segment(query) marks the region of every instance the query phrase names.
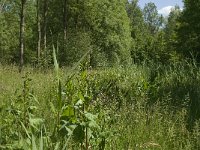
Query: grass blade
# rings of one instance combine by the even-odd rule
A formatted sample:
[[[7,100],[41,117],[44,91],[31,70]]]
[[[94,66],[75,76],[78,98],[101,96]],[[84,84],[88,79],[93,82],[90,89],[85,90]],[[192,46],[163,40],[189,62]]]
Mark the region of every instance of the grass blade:
[[[34,135],[32,133],[32,150],[38,150],[36,144]]]

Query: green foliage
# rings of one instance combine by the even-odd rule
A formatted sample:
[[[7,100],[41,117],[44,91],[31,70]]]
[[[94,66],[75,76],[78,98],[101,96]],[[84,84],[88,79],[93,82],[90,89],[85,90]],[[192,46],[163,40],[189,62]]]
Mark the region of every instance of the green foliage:
[[[64,0],[60,2],[55,0],[49,1],[46,6],[44,0],[37,5],[36,1],[27,1],[25,16],[25,52],[24,57],[25,63],[44,68],[48,68],[53,62],[51,45],[55,45],[59,48],[58,56],[58,60],[61,66],[73,66],[87,51],[91,51],[89,61],[91,67],[105,66],[126,65],[132,63],[152,62],[163,63],[167,63],[173,61],[179,61],[180,56],[191,56],[198,59],[198,37],[199,33],[198,24],[198,13],[199,9],[198,0],[194,1],[188,0],[184,1],[185,5],[183,11],[177,6],[171,12],[168,18],[163,18],[163,16],[159,15],[156,7],[154,3],[147,3],[143,10],[138,6],[138,1],[134,0],[130,2],[126,0],[118,0],[104,1],[92,0],[86,1],[82,0],[72,1],[67,1],[65,15],[64,12]],[[1,63],[19,63],[19,25],[20,1],[9,1],[2,1],[0,5],[1,9],[0,17],[1,21],[0,26],[0,54]],[[37,57],[38,42],[40,42],[40,58]],[[164,20],[168,21],[164,25]],[[39,40],[39,34],[41,39]]]
[[[106,56],[106,57],[111,64],[116,64],[123,63],[125,64],[130,63],[130,50],[129,52],[130,44],[130,35],[129,20],[126,13],[125,6],[125,2],[124,0],[116,1],[118,0],[107,1],[103,0],[105,1],[89,1],[87,2],[88,8],[89,9],[87,17],[88,21],[89,22],[93,32],[93,36],[95,43]]]
[[[194,63],[183,63],[166,66],[161,66],[154,64],[148,67],[135,65],[129,68],[110,68],[98,70],[85,70],[88,68],[84,64],[80,66],[80,70],[74,74],[74,71],[67,75],[65,70],[59,69],[59,73],[57,77],[51,72],[43,73],[38,72],[27,74],[24,79],[20,79],[17,69],[8,67],[2,68],[3,79],[4,83],[2,87],[3,95],[0,95],[3,100],[0,104],[1,127],[0,144],[1,149],[12,149],[16,148],[27,149],[103,149],[142,149],[146,148],[153,149],[159,148],[164,149],[198,149],[199,145],[199,104],[198,100],[199,96],[199,70]],[[11,86],[13,82],[9,80],[13,80],[19,90],[15,93],[16,86]],[[6,78],[10,76],[13,76],[8,80]],[[24,84],[19,86],[20,81]]]
[[[164,38],[166,43],[165,48],[168,53],[169,53],[170,57],[170,61],[176,62],[179,61],[180,57],[177,53],[177,48],[176,46],[178,42],[178,38],[177,31],[180,25],[179,21],[178,20],[181,14],[181,10],[180,10],[179,6],[175,6],[175,8],[171,10],[171,11],[167,19],[167,21],[166,25],[164,29],[165,35],[164,33]]]
[[[36,1],[27,1],[25,16],[25,21],[26,25],[25,30],[25,61],[35,65],[37,61],[36,51],[37,49],[38,31],[38,20],[41,30],[41,58],[39,61],[39,65],[44,66],[48,66],[49,62],[52,63],[51,58],[48,57],[51,52],[51,45],[57,45],[60,51],[58,57],[59,62],[63,65],[71,66],[88,50],[92,49],[91,58],[91,65],[96,66],[120,64],[128,64],[131,62],[130,51],[130,43],[131,39],[130,34],[129,21],[125,9],[125,0],[116,1],[118,0],[108,1],[88,1],[86,2],[82,0],[70,2],[67,2],[66,25],[67,39],[63,39],[64,35],[63,10],[64,4],[54,0],[48,2],[46,18],[44,16],[45,9],[44,6],[44,1],[41,1],[38,8],[36,10]],[[3,59],[1,62],[5,60],[11,59],[10,62],[18,62],[19,57],[18,42],[18,21],[19,19],[17,14],[20,12],[19,1],[6,4],[6,6],[10,6],[10,8],[7,12],[3,12],[1,16],[3,20],[1,29],[3,30],[1,34],[3,41],[1,45],[2,52],[1,54]],[[45,31],[47,34],[47,49],[44,51],[44,41]],[[40,19],[37,20],[36,11],[37,11]],[[13,38],[9,33],[15,33]],[[13,24],[11,29],[9,24]],[[45,26],[45,18],[47,22]],[[10,22],[6,21],[10,19]],[[9,40],[13,39],[13,41]],[[46,32],[45,28],[46,25]]]
[[[144,16],[144,20],[151,34],[153,34],[157,32],[161,26],[162,24],[162,16],[159,15],[157,9],[156,5],[154,3],[150,2],[151,3],[147,3],[144,8],[143,11]]]
[[[195,1],[189,0],[185,0],[184,3],[185,4],[184,7],[183,11],[179,20],[178,37],[178,43],[177,48],[180,53],[187,57],[193,57],[193,56],[197,58],[198,61],[199,59],[199,50],[200,46],[199,41],[200,30],[199,21],[200,19],[198,13],[199,15],[200,9],[200,1],[198,0],[193,0]]]
[[[50,0],[45,7],[45,0],[41,1],[36,8],[36,1],[27,1],[25,16],[25,62],[39,68],[26,68],[20,75],[16,66],[8,66],[4,64],[18,62],[19,57],[18,28],[20,5],[20,0],[0,2],[0,54],[0,74],[1,78],[0,85],[0,137],[0,149],[18,149],[31,150],[53,149],[57,150],[74,149],[97,149],[101,150],[110,149],[199,149],[200,104],[199,100],[200,96],[200,71],[195,60],[180,61],[180,54],[187,56],[192,55],[198,58],[199,38],[199,4],[198,0],[193,1],[189,0],[184,1],[185,5],[183,13],[177,5],[171,12],[165,25],[163,22],[164,18],[160,16],[154,3],[147,3],[143,11],[138,5],[138,0],[129,1],[125,0],[86,0],[67,1],[65,14],[64,1]],[[41,29],[40,58],[36,55],[39,37],[39,26]],[[50,68],[54,62],[54,72]],[[129,65],[131,61],[136,64]],[[45,37],[47,41],[45,46]],[[108,66],[116,66],[111,68]]]
[[[34,144],[32,143],[31,142],[31,134],[33,133],[37,135],[39,133],[43,123],[43,119],[36,116],[37,112],[39,111],[38,106],[39,103],[36,97],[32,94],[30,84],[31,80],[28,76],[28,72],[24,77],[24,81],[22,89],[22,91],[15,91],[16,96],[17,94],[16,99],[11,99],[10,101],[10,105],[6,108],[5,108],[3,114],[4,112],[6,114],[6,118],[2,120],[3,125],[2,128],[3,133],[1,143],[5,145],[5,148],[12,149],[25,149]],[[13,141],[10,141],[10,139],[13,139]],[[3,134],[5,133],[10,133],[8,134]],[[9,144],[9,142],[12,142],[12,143]],[[33,134],[32,137],[33,139]]]
[[[179,18],[181,14],[181,10],[180,10],[179,6],[177,6],[170,12],[166,26],[164,30],[165,31],[165,35],[166,41],[170,42],[169,43],[168,45],[172,47],[175,46],[172,44],[176,43],[177,38],[176,31],[179,25],[178,18]]]
[[[16,2],[8,1],[4,4],[4,8],[6,5],[10,6],[8,11],[5,10],[0,13],[0,20],[1,18],[0,27],[0,40],[1,38],[0,44],[0,48],[1,58],[0,56],[1,62],[13,62],[13,61],[16,56],[17,52],[15,51],[17,46],[17,39],[18,31],[16,27],[17,25],[18,27],[17,20],[18,22],[17,17],[18,17],[16,13],[16,8],[11,7],[16,4],[14,3]],[[9,25],[13,24],[12,25],[12,26]]]
[[[147,4],[146,5],[143,11],[139,8],[138,3],[138,1],[132,1],[131,3],[127,4],[127,12],[131,21],[131,30],[132,28],[131,34],[132,38],[131,51],[131,55],[134,63],[139,63],[139,64],[143,62],[150,63],[154,62],[159,63],[166,63],[169,59],[169,54],[167,50],[166,49],[165,39],[164,38],[165,34],[162,30],[162,16],[159,15],[156,8],[155,4],[151,3]]]
[[[88,33],[84,31],[78,30],[80,31],[73,30],[68,33],[68,37],[66,43],[65,49],[62,52],[61,49],[58,53],[59,62],[61,62],[61,65],[65,65],[72,66],[81,59],[81,58],[86,52],[91,51],[95,48],[94,47],[92,44],[92,39],[89,33]],[[92,61],[91,64],[93,64],[96,63],[91,60]],[[96,57],[96,55],[92,54],[95,55],[91,57]],[[95,59],[99,60],[98,57]]]

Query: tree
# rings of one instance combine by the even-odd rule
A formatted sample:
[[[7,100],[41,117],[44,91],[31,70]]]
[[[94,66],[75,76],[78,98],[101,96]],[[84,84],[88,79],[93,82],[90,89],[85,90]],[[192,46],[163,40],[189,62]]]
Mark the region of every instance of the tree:
[[[198,58],[197,60],[199,61],[200,59],[200,20],[200,0],[184,0],[184,8],[180,18],[179,21],[178,35],[178,42],[177,46],[179,50],[178,51],[187,57],[191,57],[191,54]]]
[[[145,4],[144,11],[143,9],[144,19],[151,33],[153,34],[157,32],[162,24],[162,16],[159,15],[157,9],[156,5],[154,3],[150,2],[150,3]]]
[[[47,44],[47,21],[48,7],[48,1],[50,0],[44,0],[43,3],[43,47],[46,54]]]
[[[126,64],[131,62],[130,51],[131,34],[130,33],[130,22],[126,12],[126,1],[124,0],[113,0],[109,1],[105,0],[98,1],[100,0],[88,0],[86,3],[87,8],[86,17],[87,23],[92,33],[93,44],[97,46],[98,52],[105,56],[104,59],[106,58],[110,65],[118,64]],[[92,52],[95,53],[97,52]]]
[[[67,17],[66,19],[67,15],[67,0],[64,0],[63,7],[63,24],[64,38],[64,42],[62,43],[65,43],[67,38]],[[64,47],[65,47],[65,46],[64,45]]]
[[[57,46],[59,50],[58,53],[58,59],[62,65],[71,65],[76,61],[80,59],[83,54],[90,50],[91,50],[91,65],[95,66],[101,64],[105,65],[112,64],[126,64],[131,62],[130,51],[131,36],[130,27],[130,22],[125,9],[127,0],[113,0],[109,1],[105,0],[100,1],[98,0],[76,0],[74,1],[62,0],[62,3],[56,0],[37,0],[33,1],[25,0],[7,0],[5,5],[2,0],[0,4],[1,10],[1,20],[0,25],[1,31],[0,38],[4,40],[0,40],[1,57],[2,55],[1,62],[4,58],[14,62],[20,60],[20,68],[26,63],[34,63],[42,59],[42,64],[45,65],[52,63],[51,48],[53,44]],[[20,28],[20,37],[18,35],[19,18],[18,14],[20,10],[21,17]],[[20,40],[20,56],[17,50],[19,38]],[[24,43],[26,43],[26,49],[24,52]],[[25,20],[26,22],[26,29],[25,26]]]
[[[143,13],[141,9],[138,5],[138,0],[133,0],[132,2],[127,4],[126,8],[129,19],[130,17],[131,27],[131,34],[132,38],[135,38],[138,34],[142,33],[144,26],[144,24]]]
[[[174,6],[176,7],[172,9],[167,19],[167,22],[164,29],[165,34],[164,38],[165,37],[166,44],[165,47],[166,51],[171,55],[173,59],[177,59],[178,57],[176,53],[176,48],[177,50],[176,46],[178,41],[177,36],[177,30],[180,24],[178,20],[181,14],[181,10],[179,6]]]
[[[159,62],[163,62],[166,60],[166,56],[164,50],[164,39],[163,37],[164,33],[162,32],[161,23],[162,17],[158,14],[157,9],[154,3],[150,3],[146,4],[144,10],[142,11],[140,7],[138,5],[138,0],[133,0],[132,2],[127,4],[127,12],[129,17],[131,21],[131,32],[132,40],[131,55],[134,62],[134,63],[149,62],[154,62],[158,63]]]
[[[139,61],[144,60],[144,56],[141,55],[145,55],[145,47],[144,49],[145,42],[144,38],[146,35],[147,34],[143,34],[146,32],[147,28],[146,28],[143,16],[143,13],[141,9],[138,4],[138,0],[134,0],[129,3],[128,2],[126,8],[129,19],[130,17],[131,27],[131,35],[132,39],[131,46],[131,55],[134,62],[138,62]]]
[[[25,16],[24,18],[25,14],[25,8],[26,0],[21,0],[21,5],[20,20],[20,38],[19,36],[20,44],[20,63],[19,72],[21,72],[23,68],[24,62],[24,33],[25,29],[24,31],[25,27]]]
[[[41,25],[40,21],[41,23],[40,10],[40,0],[37,0],[36,2],[37,16],[37,23],[38,35],[37,50],[37,55],[38,63],[40,61],[41,51]]]
[[[10,0],[5,0],[7,1],[1,1],[0,3],[2,6],[2,10],[0,14],[0,40],[0,59],[1,63],[7,63],[20,62],[19,53],[20,55],[19,48],[19,14],[18,16],[20,7],[19,9],[18,7],[19,1],[18,2]],[[17,51],[16,49],[17,47]]]

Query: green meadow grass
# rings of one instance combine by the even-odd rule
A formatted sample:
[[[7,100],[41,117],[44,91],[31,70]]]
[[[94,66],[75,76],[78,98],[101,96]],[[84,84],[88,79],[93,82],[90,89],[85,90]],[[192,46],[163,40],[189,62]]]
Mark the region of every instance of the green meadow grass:
[[[150,66],[144,65],[139,66],[135,65],[125,68],[121,67],[117,68],[103,68],[94,70],[80,69],[82,71],[69,71],[69,68],[65,68],[59,69],[59,81],[53,70],[40,70],[29,67],[25,68],[23,72],[19,75],[17,66],[0,66],[0,118],[0,149],[30,149],[34,150],[39,149],[59,149],[84,149],[131,150],[195,150],[200,149],[200,125],[199,121],[200,115],[200,70],[193,64],[181,63],[168,66]]]

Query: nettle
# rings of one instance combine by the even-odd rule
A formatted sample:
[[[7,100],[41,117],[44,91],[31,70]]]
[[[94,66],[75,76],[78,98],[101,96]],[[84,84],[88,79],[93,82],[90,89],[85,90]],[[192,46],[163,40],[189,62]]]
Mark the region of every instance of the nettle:
[[[69,75],[64,85],[63,85],[59,74],[59,70],[58,65],[55,54],[55,48],[54,50],[54,63],[56,75],[57,85],[56,96],[57,100],[57,104],[55,106],[52,102],[51,107],[55,115],[57,122],[54,128],[54,132],[52,136],[55,140],[59,140],[58,148],[62,145],[62,149],[66,148],[70,145],[73,147],[84,149],[88,149],[91,147],[99,147],[99,149],[104,149],[105,145],[105,141],[106,135],[102,127],[102,120],[105,116],[104,110],[98,111],[95,110],[97,98],[94,93],[95,85],[92,79],[93,77],[87,70],[87,61],[79,66],[79,70],[77,74],[73,71],[74,74]]]

